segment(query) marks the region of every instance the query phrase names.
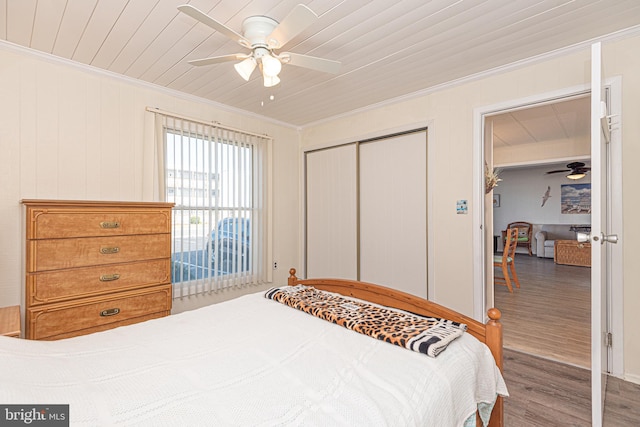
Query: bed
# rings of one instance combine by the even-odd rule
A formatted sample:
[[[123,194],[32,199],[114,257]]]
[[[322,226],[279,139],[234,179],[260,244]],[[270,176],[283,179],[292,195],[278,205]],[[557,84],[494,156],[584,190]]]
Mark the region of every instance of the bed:
[[[264,291],[246,295],[233,300],[162,318],[93,334],[55,341],[36,341],[0,337],[0,401],[3,405],[26,404],[69,405],[69,418],[72,426],[210,426],[339,425],[450,426],[473,425],[491,413],[490,426],[503,426],[503,397],[508,394],[500,370],[502,366],[502,339],[499,310],[491,309],[486,325],[446,308],[407,294],[372,284],[338,279],[298,279],[291,268],[288,285],[275,290],[284,293],[298,289],[311,290],[352,301],[347,305],[364,304],[382,308],[403,316],[432,316],[466,324],[466,332],[449,342],[444,350],[434,357],[358,333],[265,297]]]

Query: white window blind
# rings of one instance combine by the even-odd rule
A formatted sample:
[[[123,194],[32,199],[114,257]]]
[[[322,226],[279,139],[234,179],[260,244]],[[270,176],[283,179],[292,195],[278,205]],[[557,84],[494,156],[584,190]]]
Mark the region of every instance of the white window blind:
[[[196,294],[213,292],[225,288],[269,282],[270,264],[268,245],[268,199],[267,194],[268,148],[271,138],[220,126],[156,112],[156,134],[163,139],[158,139],[161,165],[158,170],[165,175],[160,181],[166,201],[175,203],[172,219],[172,281],[174,285],[174,299]]]

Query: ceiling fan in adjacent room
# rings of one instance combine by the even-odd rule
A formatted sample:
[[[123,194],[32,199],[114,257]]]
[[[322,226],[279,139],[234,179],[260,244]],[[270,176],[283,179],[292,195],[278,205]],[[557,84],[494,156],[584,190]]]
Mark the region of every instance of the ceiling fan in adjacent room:
[[[577,180],[583,178],[586,174],[591,168],[585,166],[585,163],[579,162],[573,162],[566,165],[567,169],[549,171],[545,174],[564,173],[568,173],[566,177],[573,180]]]
[[[251,50],[251,53],[240,53],[206,58],[188,61],[192,65],[201,66],[231,61],[241,61],[235,64],[235,68],[242,78],[248,81],[255,68],[259,67],[262,73],[265,87],[276,86],[280,81],[279,75],[283,63],[334,74],[338,73],[341,62],[290,52],[275,53],[292,39],[316,21],[318,17],[313,11],[303,4],[299,4],[279,23],[274,19],[264,16],[252,16],[245,19],[242,25],[242,35],[194,7],[187,4],[177,7],[180,11],[201,22],[237,42],[242,46]]]

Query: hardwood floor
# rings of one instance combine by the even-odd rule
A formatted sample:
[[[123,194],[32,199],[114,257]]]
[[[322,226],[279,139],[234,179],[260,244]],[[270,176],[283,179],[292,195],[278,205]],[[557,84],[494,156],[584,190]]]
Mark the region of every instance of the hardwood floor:
[[[604,416],[604,427],[631,426],[640,426],[640,385],[621,380],[617,378],[609,377],[607,383]]]
[[[495,286],[495,305],[502,313],[505,352],[504,375],[511,396],[505,400],[505,426],[511,427],[556,426],[591,426],[590,351],[590,268],[558,265],[551,260],[516,254],[516,270],[522,287],[510,294],[505,286]],[[640,426],[640,386],[609,376],[607,383],[604,417],[604,427],[631,426]]]
[[[515,258],[517,273],[521,286],[510,293],[506,287],[499,285],[495,287],[495,306],[501,310],[504,329],[504,347],[586,368],[590,368],[590,268],[555,264],[552,259],[540,258],[518,253]]]
[[[505,426],[509,427],[574,426],[587,426],[591,424],[590,371],[586,369],[570,366],[529,355],[519,352],[505,349],[504,366],[504,376],[510,395],[505,401]]]
[[[516,351],[505,349],[504,364],[504,375],[510,395],[505,401],[505,427],[550,427],[591,426],[590,370],[541,358]],[[603,427],[640,426],[640,385],[629,383],[610,376],[607,382]]]

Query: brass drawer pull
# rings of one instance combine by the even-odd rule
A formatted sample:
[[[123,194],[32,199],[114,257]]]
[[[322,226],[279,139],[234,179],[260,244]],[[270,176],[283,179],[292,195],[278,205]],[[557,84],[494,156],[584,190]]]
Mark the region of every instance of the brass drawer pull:
[[[100,312],[100,316],[105,317],[111,316],[119,314],[120,310],[119,308],[114,308],[110,309],[104,310]]]
[[[583,249],[584,248],[584,244],[581,243],[576,246],[580,249]]]
[[[100,281],[105,282],[118,280],[120,277],[120,275],[118,274],[110,274],[108,275],[101,275],[99,279]]]
[[[103,221],[99,224],[101,228],[106,229],[110,229],[119,228],[120,225],[118,221]]]
[[[119,247],[103,247],[101,248],[100,249],[100,253],[105,254],[115,254],[119,252]]]

